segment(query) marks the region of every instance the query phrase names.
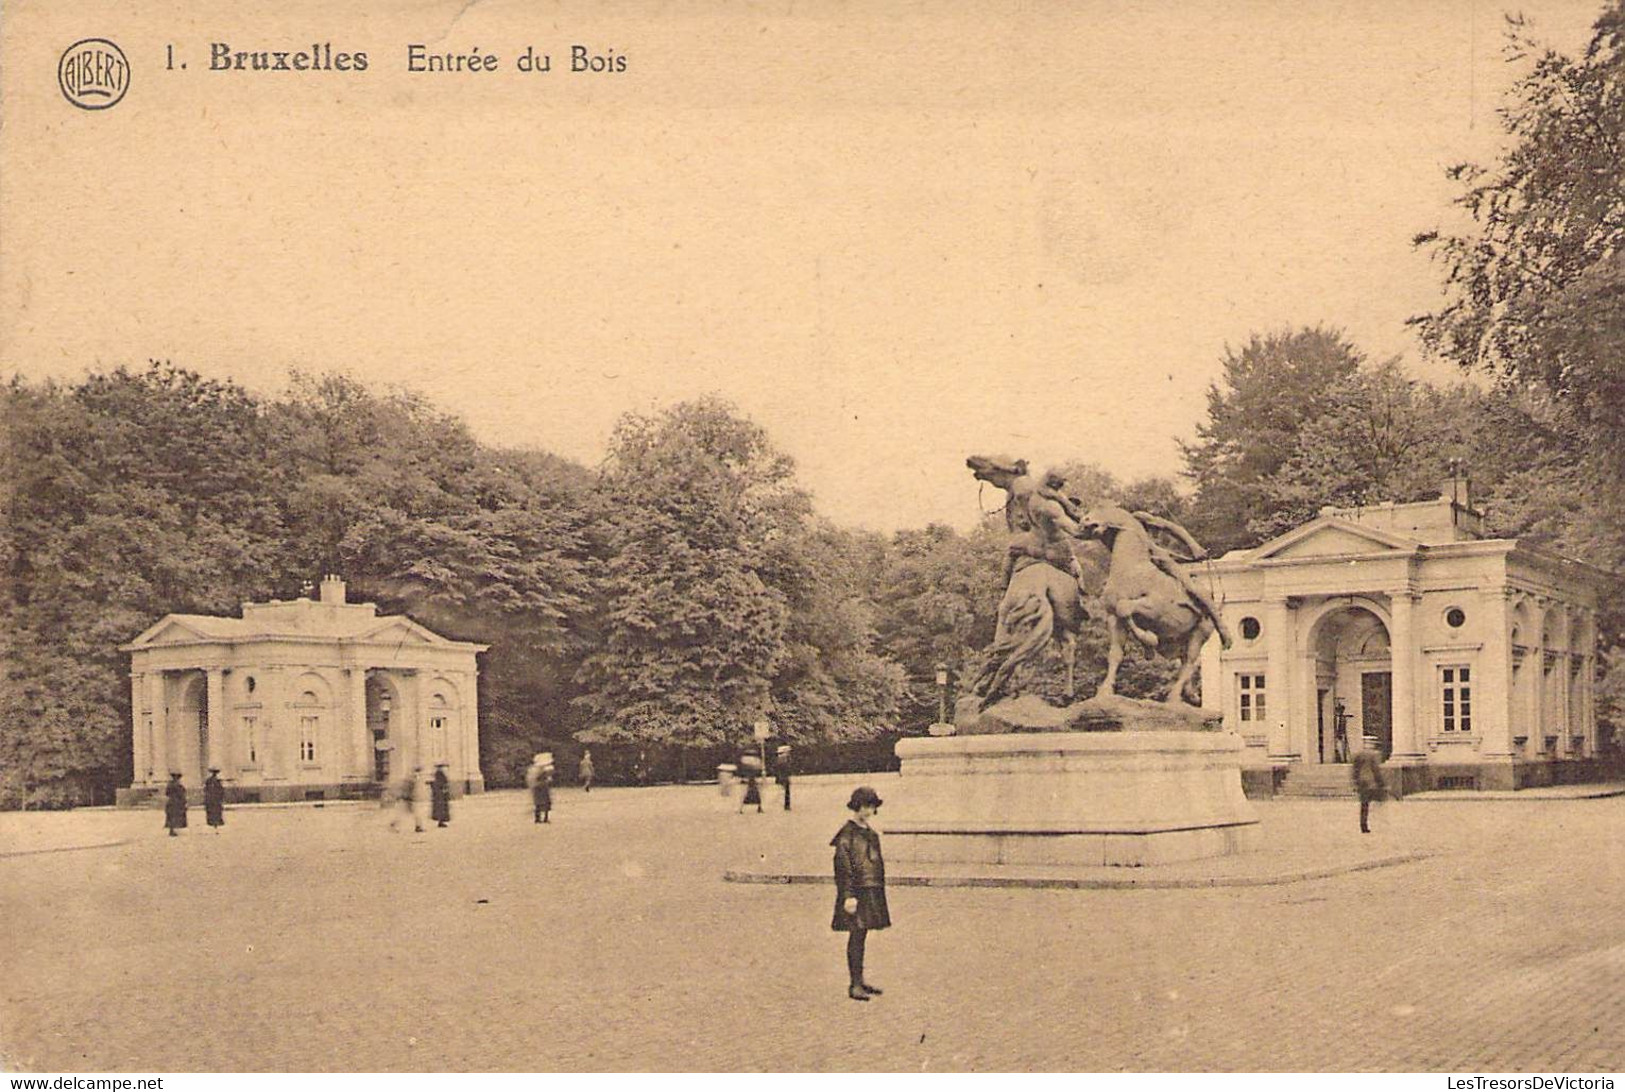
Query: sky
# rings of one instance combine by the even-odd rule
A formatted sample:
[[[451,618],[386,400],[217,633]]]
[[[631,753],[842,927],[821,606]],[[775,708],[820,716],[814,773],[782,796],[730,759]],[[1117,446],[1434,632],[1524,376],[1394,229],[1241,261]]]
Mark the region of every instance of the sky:
[[[1418,377],[1448,382],[1455,372],[1423,357],[1404,320],[1440,301],[1440,274],[1409,239],[1451,219],[1447,164],[1495,156],[1499,97],[1518,71],[1501,58],[1503,4],[1477,0],[1371,0],[1361,3],[533,3],[203,4],[11,1],[0,24],[0,374],[73,379],[93,370],[160,359],[274,395],[292,370],[342,370],[371,385],[403,384],[464,419],[486,444],[540,447],[595,466],[618,417],[715,391],[767,429],[831,519],[876,530],[976,520],[979,501],[964,456],[1005,452],[1042,465],[1084,459],[1127,479],[1180,471],[1179,439],[1193,437],[1225,349],[1258,332],[1323,323],[1339,327],[1374,359],[1401,353]],[[116,41],[130,60],[130,91],[111,110],[75,110],[56,87],[56,62],[69,43],[95,35]],[[366,73],[210,72],[211,42],[246,51],[323,44],[369,55]],[[1581,48],[1600,4],[1534,0],[1520,6],[1541,37],[1564,50]],[[500,57],[495,73],[410,73],[409,45]],[[627,61],[622,73],[568,73],[575,44]],[[552,56],[553,72],[520,74],[513,63],[527,46]]]

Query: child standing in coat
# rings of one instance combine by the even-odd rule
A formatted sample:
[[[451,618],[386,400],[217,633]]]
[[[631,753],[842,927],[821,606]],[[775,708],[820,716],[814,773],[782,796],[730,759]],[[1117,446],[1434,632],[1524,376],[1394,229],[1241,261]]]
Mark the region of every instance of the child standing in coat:
[[[831,841],[836,892],[831,930],[848,932],[847,959],[850,980],[849,998],[865,1002],[884,992],[864,981],[865,944],[868,930],[888,928],[891,924],[884,886],[884,865],[878,833],[868,823],[883,802],[873,789],[865,786],[854,790],[847,806],[854,814]]]

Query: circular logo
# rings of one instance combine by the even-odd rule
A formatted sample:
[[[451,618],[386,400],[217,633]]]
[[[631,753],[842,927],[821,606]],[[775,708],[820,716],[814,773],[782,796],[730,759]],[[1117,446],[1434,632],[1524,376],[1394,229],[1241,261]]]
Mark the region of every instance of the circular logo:
[[[64,52],[59,63],[58,79],[60,88],[69,102],[82,109],[101,110],[114,106],[123,98],[129,87],[130,69],[124,53],[114,42],[100,38],[88,38],[75,43]]]

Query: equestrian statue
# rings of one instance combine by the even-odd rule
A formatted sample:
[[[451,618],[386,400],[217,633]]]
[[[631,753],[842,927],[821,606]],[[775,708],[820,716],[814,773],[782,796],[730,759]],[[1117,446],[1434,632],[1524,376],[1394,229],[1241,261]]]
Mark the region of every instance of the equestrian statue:
[[[1054,643],[1067,664],[1067,701],[1075,697],[1075,641],[1090,616],[1085,604],[1080,571],[1071,543],[1080,539],[1099,541],[1111,556],[1102,595],[1110,641],[1106,676],[1095,697],[1113,697],[1126,637],[1132,637],[1149,651],[1178,659],[1179,671],[1164,701],[1197,703],[1190,687],[1203,643],[1217,631],[1225,649],[1231,646],[1231,636],[1212,600],[1189,578],[1182,564],[1206,559],[1206,551],[1182,526],[1171,520],[1106,504],[1082,513],[1080,501],[1065,494],[1065,477],[1052,470],[1041,480],[1030,475],[1026,460],[974,455],[966,461],[975,478],[1006,491],[1005,522],[1012,535],[1004,565],[1005,590],[998,609],[996,635],[971,686],[983,710],[1008,695],[1016,670]],[[1170,536],[1178,553],[1159,542],[1154,534]]]

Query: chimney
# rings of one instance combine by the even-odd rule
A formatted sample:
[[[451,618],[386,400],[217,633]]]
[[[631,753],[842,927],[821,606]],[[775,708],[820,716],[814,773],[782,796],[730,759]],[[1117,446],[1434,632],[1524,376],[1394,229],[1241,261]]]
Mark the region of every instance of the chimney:
[[[1470,492],[1470,480],[1464,472],[1457,470],[1451,477],[1442,482],[1440,495],[1441,500],[1449,502],[1458,507],[1468,509],[1472,508]]]
[[[320,586],[320,602],[324,604],[343,605],[346,601],[346,590],[344,581],[335,574],[325,574],[322,579]]]

